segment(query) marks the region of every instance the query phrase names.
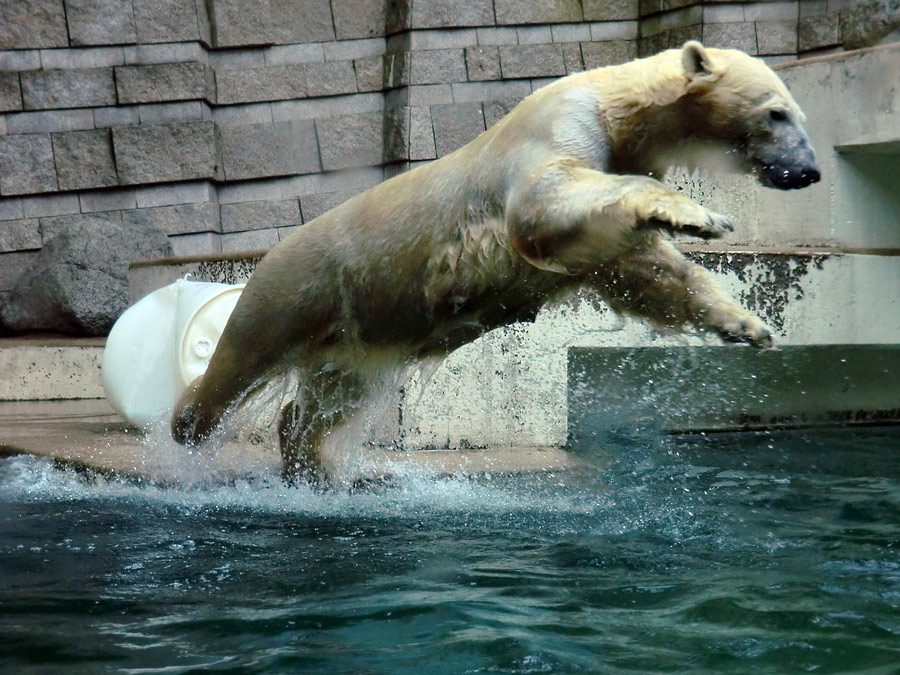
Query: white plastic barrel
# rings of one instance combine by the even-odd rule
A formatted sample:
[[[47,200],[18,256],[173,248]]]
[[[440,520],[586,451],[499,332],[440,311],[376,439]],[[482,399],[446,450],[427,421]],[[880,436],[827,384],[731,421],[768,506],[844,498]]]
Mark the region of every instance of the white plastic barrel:
[[[123,313],[111,330],[102,359],[101,374],[104,390],[113,408],[125,419],[137,426],[145,426],[170,415],[175,403],[190,383],[205,372],[222,332],[244,286],[179,280],[146,296]]]

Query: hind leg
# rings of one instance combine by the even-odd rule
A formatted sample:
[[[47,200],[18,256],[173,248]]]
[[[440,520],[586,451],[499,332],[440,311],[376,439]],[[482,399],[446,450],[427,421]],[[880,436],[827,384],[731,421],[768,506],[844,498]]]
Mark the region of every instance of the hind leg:
[[[301,384],[295,398],[281,410],[278,427],[278,434],[282,458],[282,476],[291,483],[298,479],[320,484],[326,482],[328,478],[322,451],[322,443],[332,431],[349,417],[358,407],[362,394],[359,378],[354,375],[331,370],[316,372]]]

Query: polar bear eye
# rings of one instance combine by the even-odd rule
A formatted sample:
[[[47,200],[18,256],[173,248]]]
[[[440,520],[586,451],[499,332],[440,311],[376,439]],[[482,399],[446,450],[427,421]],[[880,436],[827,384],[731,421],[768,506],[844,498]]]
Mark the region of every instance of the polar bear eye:
[[[787,120],[787,116],[785,112],[777,109],[772,109],[768,111],[768,115],[770,120],[776,122],[782,122]]]

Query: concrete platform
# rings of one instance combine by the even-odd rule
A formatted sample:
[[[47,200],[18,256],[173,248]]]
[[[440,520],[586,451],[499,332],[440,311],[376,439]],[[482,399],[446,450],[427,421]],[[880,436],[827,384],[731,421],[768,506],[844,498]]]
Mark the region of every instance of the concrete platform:
[[[62,465],[158,484],[174,485],[199,482],[223,483],[243,478],[277,477],[281,468],[277,451],[250,443],[229,443],[214,457],[193,456],[184,448],[173,443],[159,442],[128,426],[114,413],[105,400],[83,400],[79,401],[33,401],[0,403],[0,455],[29,454],[52,458]],[[569,469],[579,463],[571,453],[557,448],[505,447],[463,451],[438,450],[407,452],[381,451],[366,472],[373,475],[388,475],[407,465],[437,476],[494,473],[529,473]]]

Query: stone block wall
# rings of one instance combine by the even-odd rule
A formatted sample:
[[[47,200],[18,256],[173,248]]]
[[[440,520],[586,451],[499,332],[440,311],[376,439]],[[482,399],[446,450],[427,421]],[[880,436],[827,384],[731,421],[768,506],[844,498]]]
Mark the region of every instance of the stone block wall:
[[[698,38],[713,46],[737,47],[775,62],[896,38],[899,0],[799,0],[742,2],[673,0],[102,0],[0,0],[0,303],[58,228],[102,214],[125,238],[136,228],[160,227],[167,233],[176,256],[269,248],[293,230],[352,195],[410,167],[449,154],[502,117],[518,101],[551,80],[579,70],[623,62]]]

